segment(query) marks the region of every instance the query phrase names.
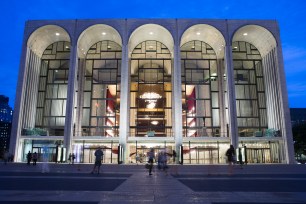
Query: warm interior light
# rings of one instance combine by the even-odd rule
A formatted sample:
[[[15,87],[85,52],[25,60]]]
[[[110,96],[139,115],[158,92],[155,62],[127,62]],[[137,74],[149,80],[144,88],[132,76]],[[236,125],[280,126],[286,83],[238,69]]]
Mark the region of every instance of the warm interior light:
[[[246,36],[249,34],[247,33],[242,34],[245,36]]]
[[[106,33],[104,32],[102,32],[102,35],[106,35]]]
[[[155,34],[153,32],[149,32],[150,36],[151,35]]]
[[[140,94],[140,98],[145,100],[145,102],[149,102],[148,103],[146,107],[150,109],[151,109],[155,108],[157,100],[163,97],[157,93],[153,92],[146,92],[144,93],[141,95]]]
[[[158,121],[151,121],[151,124],[156,125],[158,124]]]
[[[59,33],[55,33],[56,36],[59,36],[61,34]]]
[[[199,35],[202,33],[198,32],[195,34]]]

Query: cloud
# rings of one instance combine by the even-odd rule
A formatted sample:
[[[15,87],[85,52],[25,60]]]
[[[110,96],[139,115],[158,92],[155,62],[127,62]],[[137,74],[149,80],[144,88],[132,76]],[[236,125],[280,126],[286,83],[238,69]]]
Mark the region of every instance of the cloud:
[[[288,95],[290,98],[293,97],[297,97],[306,96],[306,91],[305,93],[306,88],[306,84],[305,82],[303,83],[299,82],[301,83],[289,84],[287,88],[288,88]]]
[[[306,57],[306,49],[304,48],[288,46],[284,46],[283,49],[283,53],[285,61],[289,61],[299,59],[305,59]]]
[[[287,76],[293,76],[297,74],[298,73],[299,74],[306,71],[306,50],[305,48],[290,46],[284,46],[283,48],[283,52],[285,68]]]

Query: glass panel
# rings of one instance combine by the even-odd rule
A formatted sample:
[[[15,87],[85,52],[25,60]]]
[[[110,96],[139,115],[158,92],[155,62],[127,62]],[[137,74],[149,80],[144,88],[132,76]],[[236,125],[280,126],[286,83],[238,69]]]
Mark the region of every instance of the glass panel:
[[[217,69],[216,56],[213,49],[209,45],[204,42],[198,41],[189,41],[181,47],[181,64],[184,65],[182,72],[182,82],[185,86],[182,97],[183,105],[183,132],[185,137],[214,136],[212,126],[219,127],[220,123],[219,112],[219,96]]]
[[[171,84],[166,81],[171,82],[172,60],[168,48],[161,43],[156,41],[144,41],[133,50],[131,56],[131,81],[134,83],[131,83],[130,102],[130,136],[145,137],[143,136],[156,137],[168,137],[172,136],[172,121],[172,106],[171,93],[172,89]]]
[[[233,57],[234,63],[236,99],[237,108],[237,112],[238,128],[243,127],[248,127],[248,129],[240,129],[241,133],[240,136],[253,136],[258,129],[267,128],[267,121],[265,105],[266,103],[265,91],[263,73],[260,54],[256,47],[246,42],[233,42]],[[245,133],[241,134],[243,130]]]
[[[118,137],[118,133],[120,113],[120,106],[119,102],[120,90],[120,81],[121,51],[121,46],[114,42],[110,41],[100,41],[90,48],[92,54],[86,54],[86,69],[84,87],[85,85],[84,92],[83,118],[85,121],[82,125],[82,136],[99,136]],[[137,63],[137,60],[131,63]]]
[[[50,136],[63,136],[65,120],[67,92],[68,77],[69,63],[70,51],[64,48],[64,44],[69,42],[57,42],[50,45],[44,52],[42,56],[43,61],[42,61],[41,65],[39,83],[39,91],[37,101],[37,111],[35,124],[35,128],[43,129],[48,131]]]

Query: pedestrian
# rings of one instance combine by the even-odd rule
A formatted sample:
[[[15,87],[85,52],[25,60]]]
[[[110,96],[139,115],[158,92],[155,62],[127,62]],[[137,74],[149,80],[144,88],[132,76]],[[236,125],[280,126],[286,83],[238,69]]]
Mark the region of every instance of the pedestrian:
[[[27,155],[27,165],[30,165],[30,163],[32,159],[32,153],[29,151]]]
[[[162,152],[162,159],[161,160],[162,164],[162,168],[166,175],[168,175],[167,168],[168,170],[167,159],[167,153],[166,152]]]
[[[93,169],[91,173],[93,174],[96,170],[96,168],[98,168],[97,172],[99,175],[100,168],[103,158],[104,153],[103,152],[101,149],[101,147],[97,147],[99,148],[96,150],[94,154],[95,156],[95,163]]]
[[[46,173],[50,172],[49,163],[48,165],[49,159],[49,148],[47,146],[43,146],[42,151],[43,149],[42,158],[42,173]]]
[[[9,160],[7,161],[12,162],[14,161],[14,154],[9,154]]]
[[[172,153],[173,161],[174,165],[176,161],[176,157],[177,155],[175,150],[173,150],[173,155]]]
[[[229,173],[232,174],[233,168],[232,170],[232,165],[233,165],[235,161],[234,162],[235,158],[234,160],[235,156],[235,149],[233,145],[230,145],[230,148],[226,151],[227,161],[229,165]]]
[[[159,152],[157,158],[157,164],[159,165],[157,165],[159,170],[163,169],[162,168],[162,152]]]
[[[33,155],[33,159],[32,157],[33,162],[33,166],[36,166],[36,164],[38,157],[37,152],[34,152]]]
[[[73,154],[72,152],[71,159],[72,164],[74,164],[75,156],[74,152]]]
[[[4,163],[6,166],[7,162],[9,162],[9,155],[10,155],[8,151],[6,150],[4,154]]]
[[[71,164],[72,154],[70,153],[68,158],[69,164]]]
[[[243,167],[242,155],[242,151],[240,147],[238,150],[238,158],[241,170]]]
[[[149,166],[149,175],[152,175],[153,164],[155,156],[154,154],[154,150],[152,147],[149,152],[147,154]]]

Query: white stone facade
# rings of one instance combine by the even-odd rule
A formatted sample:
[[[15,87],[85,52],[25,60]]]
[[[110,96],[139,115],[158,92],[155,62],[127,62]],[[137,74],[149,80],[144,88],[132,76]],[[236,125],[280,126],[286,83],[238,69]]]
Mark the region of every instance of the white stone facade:
[[[196,19],[99,19],[95,20],[53,20],[31,21],[26,22],[20,63],[10,150],[15,156],[15,161],[24,161],[24,155],[29,151],[43,153],[43,147],[49,147],[50,161],[66,161],[65,156],[72,152],[77,154],[77,162],[92,162],[93,150],[101,145],[106,153],[104,161],[108,163],[130,163],[141,162],[149,148],[154,148],[157,152],[166,151],[170,156],[175,149],[177,156],[175,163],[208,164],[225,163],[225,152],[230,144],[242,152],[242,160],[251,163],[294,163],[293,144],[280,36],[277,22],[270,20],[218,20]],[[155,101],[156,108],[147,108],[148,101],[142,101],[140,96],[149,86],[153,90],[161,89],[161,98]],[[163,125],[155,126],[150,123],[154,120]],[[153,131],[154,137],[149,136]]]

